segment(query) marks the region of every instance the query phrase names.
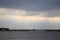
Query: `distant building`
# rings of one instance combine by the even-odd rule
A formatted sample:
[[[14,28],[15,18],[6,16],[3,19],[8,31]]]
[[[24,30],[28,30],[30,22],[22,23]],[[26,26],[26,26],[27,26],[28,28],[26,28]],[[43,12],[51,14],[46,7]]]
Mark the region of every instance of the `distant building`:
[[[9,31],[9,28],[0,28],[0,31]]]

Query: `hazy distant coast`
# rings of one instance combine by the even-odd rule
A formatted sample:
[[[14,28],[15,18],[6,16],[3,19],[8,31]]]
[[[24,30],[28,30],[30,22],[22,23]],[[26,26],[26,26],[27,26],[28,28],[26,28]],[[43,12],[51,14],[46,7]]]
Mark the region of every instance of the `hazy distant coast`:
[[[59,31],[60,33],[60,30],[56,30],[48,29],[42,30],[30,29],[14,29],[4,28],[0,28],[0,31]]]

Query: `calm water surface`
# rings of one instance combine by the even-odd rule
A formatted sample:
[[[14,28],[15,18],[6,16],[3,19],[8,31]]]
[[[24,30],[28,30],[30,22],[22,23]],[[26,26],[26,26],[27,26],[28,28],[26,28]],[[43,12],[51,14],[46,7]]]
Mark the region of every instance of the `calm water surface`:
[[[60,40],[60,32],[54,31],[46,32],[48,31],[12,31],[8,32],[0,32],[0,40]]]

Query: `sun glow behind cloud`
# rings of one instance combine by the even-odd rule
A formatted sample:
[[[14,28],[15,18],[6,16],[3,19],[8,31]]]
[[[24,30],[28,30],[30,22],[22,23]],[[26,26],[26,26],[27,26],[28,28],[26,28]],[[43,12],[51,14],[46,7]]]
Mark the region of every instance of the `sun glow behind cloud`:
[[[60,17],[46,17],[34,16],[23,16],[11,15],[4,15],[6,16],[1,16],[0,19],[2,17],[3,19],[3,17],[8,19],[12,19],[18,21],[24,20],[27,21],[25,20],[30,21],[44,21],[45,20],[57,22],[59,21],[60,23]]]

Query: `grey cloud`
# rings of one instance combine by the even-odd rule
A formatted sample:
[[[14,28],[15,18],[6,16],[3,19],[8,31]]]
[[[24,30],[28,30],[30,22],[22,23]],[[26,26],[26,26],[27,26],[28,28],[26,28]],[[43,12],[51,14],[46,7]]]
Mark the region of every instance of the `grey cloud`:
[[[53,17],[60,16],[60,10],[53,10],[49,11],[40,11],[28,12],[26,13],[26,17],[27,15],[30,16],[38,16],[49,17]]]
[[[6,9],[5,7],[5,11],[3,10],[2,9],[3,13],[1,12],[0,11],[0,16],[8,15],[12,15],[23,16],[36,16],[49,17],[55,17],[60,16],[60,10],[54,10],[42,11],[25,11],[27,10],[23,11],[25,10],[20,10],[14,9],[16,10],[12,9]],[[15,12],[18,11],[18,13]]]
[[[8,13],[3,12],[5,13],[0,13],[0,16],[8,15],[12,15],[23,16],[37,16],[48,17],[60,17],[60,10],[54,10],[50,11],[37,11],[39,12],[31,11],[33,12],[29,11],[26,11],[26,13],[17,13],[17,15],[14,11],[12,12],[9,11]]]
[[[60,16],[60,10],[56,11],[49,11],[51,12],[48,11],[45,16],[49,17],[53,17]]]
[[[22,16],[32,16],[37,15],[37,16],[41,14],[45,14],[41,16],[50,17],[60,16],[60,11],[59,13],[60,9],[60,0],[0,0],[0,7],[3,8],[7,8],[16,9],[20,9],[28,11],[31,11],[29,12],[28,12],[24,15]],[[41,11],[45,12],[46,13],[41,13]],[[59,10],[55,12],[54,10]],[[8,13],[9,16],[11,13]],[[7,14],[6,12],[4,15]],[[49,13],[49,11],[50,11],[50,12]],[[51,12],[52,11],[54,12]],[[14,14],[13,13],[13,15],[14,15]],[[18,15],[19,15],[19,14],[18,13]]]
[[[9,8],[15,8],[27,10],[32,11],[38,11],[45,10],[49,10],[57,8],[60,8],[60,0],[0,0],[0,7]]]
[[[53,10],[51,11],[46,11],[43,13],[41,14],[45,14],[41,16],[50,17],[56,17],[60,16],[60,10],[54,10],[56,11]],[[39,15],[39,14],[38,13],[38,15]]]

